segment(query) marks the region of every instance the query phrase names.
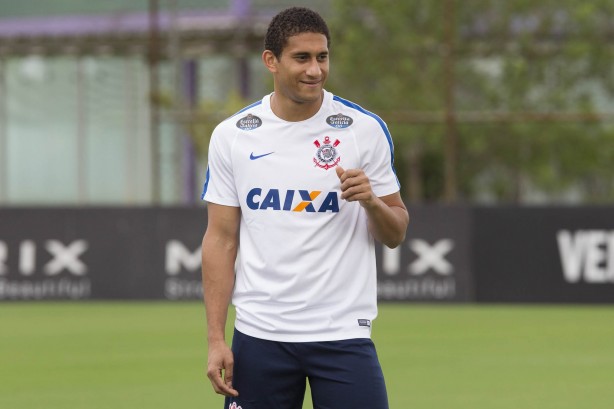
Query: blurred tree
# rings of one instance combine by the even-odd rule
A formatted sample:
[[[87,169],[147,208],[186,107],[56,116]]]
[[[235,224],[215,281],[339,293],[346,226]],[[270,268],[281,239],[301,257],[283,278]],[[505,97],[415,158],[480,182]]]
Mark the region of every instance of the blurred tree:
[[[187,122],[188,128],[188,134],[192,137],[197,154],[204,164],[207,159],[208,147],[211,135],[216,126],[223,120],[236,113],[253,102],[245,99],[237,92],[230,92],[224,101],[202,100],[191,115],[191,120]]]
[[[523,203],[539,201],[581,201],[587,203],[614,201],[614,182],[610,171],[614,158],[614,130],[610,118],[594,114],[614,109],[614,73],[609,63],[614,52],[614,2],[607,0],[584,2],[573,0],[476,0],[464,2],[456,0],[334,0],[331,27],[333,33],[330,89],[382,115],[388,123],[395,139],[397,167],[406,198],[412,201],[441,201],[445,196],[446,177],[451,176],[443,170],[446,134],[457,133],[459,140],[456,172],[460,200]],[[453,101],[445,100],[451,94]]]

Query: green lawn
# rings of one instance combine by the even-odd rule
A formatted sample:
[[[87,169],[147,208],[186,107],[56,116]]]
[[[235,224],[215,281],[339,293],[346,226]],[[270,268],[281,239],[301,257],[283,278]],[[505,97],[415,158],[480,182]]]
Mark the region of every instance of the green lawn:
[[[386,377],[392,408],[431,409],[611,409],[614,404],[614,307],[552,306],[398,305],[384,304],[374,325],[374,336]],[[222,399],[213,393],[204,374],[206,356],[204,310],[200,303],[133,302],[129,303],[60,303],[0,304],[0,409],[138,409],[177,408],[222,409]],[[341,396],[339,408],[345,408]],[[312,408],[308,399],[304,408]]]

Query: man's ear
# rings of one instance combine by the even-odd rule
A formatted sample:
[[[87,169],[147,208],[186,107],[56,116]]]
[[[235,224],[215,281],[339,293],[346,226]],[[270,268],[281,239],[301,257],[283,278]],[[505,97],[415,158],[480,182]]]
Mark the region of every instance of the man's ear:
[[[269,50],[265,50],[262,55],[262,59],[265,66],[271,73],[276,73],[277,71],[277,65],[278,61],[273,52]]]

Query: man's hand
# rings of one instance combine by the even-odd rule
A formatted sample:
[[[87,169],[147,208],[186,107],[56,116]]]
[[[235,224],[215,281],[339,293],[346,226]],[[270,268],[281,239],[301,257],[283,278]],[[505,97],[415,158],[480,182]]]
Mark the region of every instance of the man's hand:
[[[355,201],[359,201],[363,207],[368,207],[375,201],[376,197],[371,188],[369,178],[367,177],[362,169],[348,169],[347,171],[338,165],[335,169],[341,183],[341,198],[349,202]]]
[[[405,238],[406,231],[409,220],[409,216],[406,208],[402,200],[399,192],[380,197],[376,196],[371,187],[369,179],[361,169],[350,169],[346,170],[339,166],[335,168],[338,177],[341,183],[341,198],[347,201],[359,201],[360,204],[367,213],[369,230],[375,239],[381,242],[390,248],[394,248],[401,244]]]
[[[233,397],[238,396],[238,391],[233,388],[232,385],[234,361],[234,357],[232,351],[224,341],[219,341],[209,345],[208,362],[207,375],[216,393],[226,396]]]

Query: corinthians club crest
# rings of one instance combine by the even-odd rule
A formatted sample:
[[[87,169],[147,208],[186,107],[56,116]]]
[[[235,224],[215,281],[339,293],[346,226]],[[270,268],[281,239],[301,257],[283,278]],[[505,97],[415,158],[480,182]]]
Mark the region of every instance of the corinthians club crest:
[[[341,142],[337,139],[332,144],[329,136],[325,136],[323,143],[317,140],[314,141],[314,144],[317,148],[316,154],[313,160],[315,165],[326,170],[332,168],[338,164],[340,160],[338,156],[336,148]]]

